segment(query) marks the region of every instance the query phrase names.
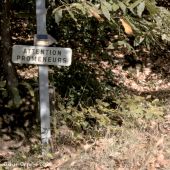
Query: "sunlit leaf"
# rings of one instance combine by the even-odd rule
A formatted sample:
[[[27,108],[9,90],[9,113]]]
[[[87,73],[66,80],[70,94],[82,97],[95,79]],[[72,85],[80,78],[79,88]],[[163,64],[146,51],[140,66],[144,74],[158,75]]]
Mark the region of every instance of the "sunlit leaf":
[[[129,6],[129,8],[133,9],[139,5],[143,0],[138,0],[136,1]]]
[[[55,22],[59,25],[60,20],[61,22],[62,16],[62,9],[58,9],[60,10],[56,10],[55,13]]]
[[[118,4],[121,9],[122,10],[125,15],[126,13],[127,7],[126,6],[123,2],[119,1],[118,0]]]
[[[102,3],[110,12],[112,9],[112,7],[110,3],[106,1],[102,1]]]
[[[129,2],[132,0],[124,0],[123,2],[127,5],[129,5]]]
[[[170,34],[169,36],[166,34],[162,34],[161,38],[163,39],[161,40],[165,40],[170,42]]]
[[[86,8],[85,8],[84,4],[80,3],[73,3],[69,6],[72,8],[75,8],[79,10],[85,15],[87,12]]]
[[[97,10],[94,8],[90,8],[90,10],[89,11],[92,16],[95,17],[98,21],[102,21],[103,20],[100,15],[98,11],[99,10]]]
[[[110,20],[110,13],[108,9],[103,2],[101,5],[101,9],[105,17],[109,20]]]
[[[115,3],[112,4],[112,9],[114,12],[118,10],[119,9],[119,5],[118,5]]]
[[[149,1],[145,1],[145,3],[146,7],[150,14],[151,15],[159,14],[158,13],[159,11],[156,5],[155,4],[155,3]]]
[[[140,18],[141,17],[143,12],[144,12],[145,6],[145,1],[141,2],[137,7],[137,14]]]

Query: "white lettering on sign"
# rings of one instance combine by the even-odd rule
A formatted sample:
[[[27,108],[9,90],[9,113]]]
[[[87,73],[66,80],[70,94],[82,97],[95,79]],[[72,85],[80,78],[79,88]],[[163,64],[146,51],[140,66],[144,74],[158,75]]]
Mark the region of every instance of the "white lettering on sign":
[[[20,45],[15,45],[13,46],[12,55],[12,59],[13,63],[28,64],[47,65],[56,65],[65,66],[69,66],[71,65],[72,51],[70,48],[49,47],[32,46]]]

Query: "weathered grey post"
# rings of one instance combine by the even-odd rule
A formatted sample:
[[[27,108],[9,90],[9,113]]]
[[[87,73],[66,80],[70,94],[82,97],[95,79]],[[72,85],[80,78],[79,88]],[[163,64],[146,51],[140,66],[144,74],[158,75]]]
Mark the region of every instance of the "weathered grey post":
[[[37,30],[37,34],[34,38],[34,46],[19,45],[15,45],[13,46],[12,55],[12,59],[13,63],[28,64],[35,64],[39,65],[39,91],[40,101],[39,106],[40,110],[41,130],[42,149],[42,153],[44,154],[48,152],[51,146],[49,145],[50,143],[51,134],[50,125],[50,110],[49,97],[48,76],[48,66],[46,65],[52,65],[69,66],[71,65],[72,55],[72,49],[68,48],[52,47],[46,47],[44,46],[49,46],[50,44],[55,42],[54,38],[47,34],[46,27],[46,15],[45,0],[36,0],[36,8]]]
[[[40,111],[41,129],[41,135],[42,145],[45,146],[49,144],[49,141],[51,137],[50,124],[50,113],[49,98],[48,79],[48,66],[42,65],[40,65],[39,68],[39,87],[40,105]],[[45,0],[36,0],[36,11],[37,29],[37,35],[35,43],[35,45],[42,46],[46,46],[48,41],[48,37],[46,29],[46,15]]]

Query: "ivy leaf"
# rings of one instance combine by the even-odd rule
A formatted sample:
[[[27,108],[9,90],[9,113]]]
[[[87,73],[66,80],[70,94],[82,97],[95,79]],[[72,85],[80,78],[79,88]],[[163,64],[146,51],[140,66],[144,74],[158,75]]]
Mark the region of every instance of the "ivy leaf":
[[[145,8],[145,1],[141,2],[137,7],[137,14],[140,18],[141,17],[143,12]]]
[[[55,13],[55,22],[59,25],[60,20],[61,22],[62,16],[62,9],[58,9],[60,10],[56,10]]]

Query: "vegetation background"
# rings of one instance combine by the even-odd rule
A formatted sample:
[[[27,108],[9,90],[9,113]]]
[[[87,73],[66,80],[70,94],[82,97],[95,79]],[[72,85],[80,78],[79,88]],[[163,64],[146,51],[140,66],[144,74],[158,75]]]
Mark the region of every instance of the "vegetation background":
[[[14,65],[11,61],[11,52],[13,44],[32,45],[34,36],[36,32],[35,1],[31,0],[0,0],[0,50],[1,54],[0,93],[0,169],[42,169],[109,170],[136,170],[141,169],[154,170],[158,169],[165,170],[170,169],[170,139],[169,135],[170,129],[169,101],[170,91],[170,67],[169,52],[170,38],[169,1],[156,0],[91,0],[87,1],[81,0],[66,0],[60,1],[46,0],[47,14],[47,32],[57,40],[52,46],[61,47],[70,47],[73,51],[73,61],[71,67],[49,67],[51,118],[52,135],[51,144],[51,151],[44,158],[41,154],[40,127],[38,101],[38,67],[34,65]]]

